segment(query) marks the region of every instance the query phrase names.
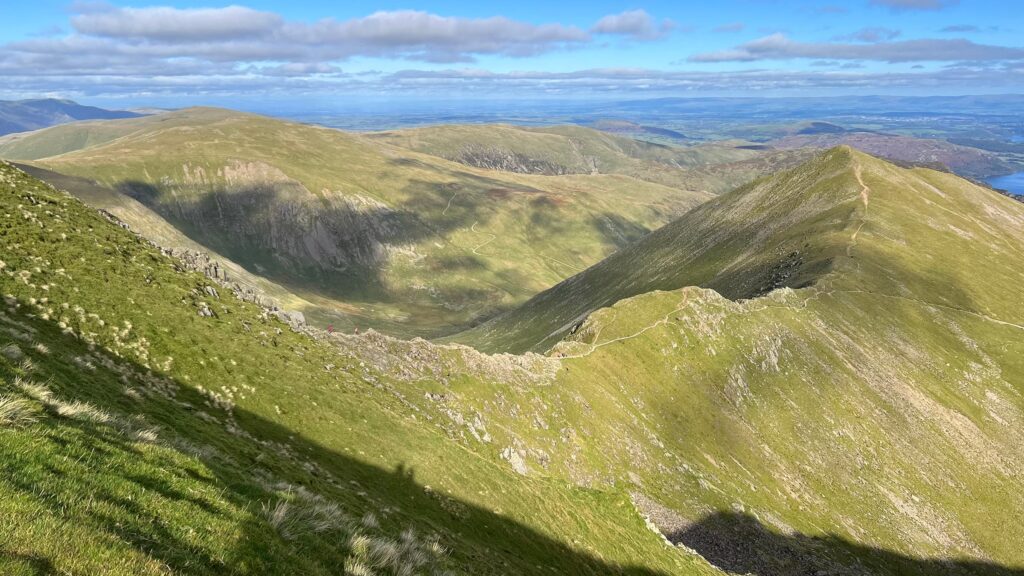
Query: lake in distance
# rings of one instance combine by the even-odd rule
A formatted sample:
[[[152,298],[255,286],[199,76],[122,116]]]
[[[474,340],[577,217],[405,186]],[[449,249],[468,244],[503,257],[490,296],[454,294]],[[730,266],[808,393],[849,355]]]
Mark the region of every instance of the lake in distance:
[[[987,183],[991,186],[998,189],[1005,190],[1016,195],[1024,195],[1024,172],[1020,172],[1012,174],[988,179]]]

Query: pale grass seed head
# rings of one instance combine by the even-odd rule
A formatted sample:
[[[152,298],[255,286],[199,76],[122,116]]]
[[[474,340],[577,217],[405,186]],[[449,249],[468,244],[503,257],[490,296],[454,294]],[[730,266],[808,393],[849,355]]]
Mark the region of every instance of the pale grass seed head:
[[[355,558],[350,557],[345,560],[345,572],[346,576],[374,576],[374,572],[367,566]]]
[[[60,416],[71,419],[81,421],[105,424],[111,421],[111,416],[94,405],[81,401],[66,402],[58,400],[53,400],[49,406],[53,412]]]
[[[20,377],[16,377],[13,382],[13,385],[18,388],[25,394],[33,399],[46,405],[50,403],[53,397],[52,392],[47,386],[23,379]]]
[[[0,397],[0,426],[5,427],[20,428],[31,424],[37,421],[37,415],[31,403],[24,399],[5,395]]]

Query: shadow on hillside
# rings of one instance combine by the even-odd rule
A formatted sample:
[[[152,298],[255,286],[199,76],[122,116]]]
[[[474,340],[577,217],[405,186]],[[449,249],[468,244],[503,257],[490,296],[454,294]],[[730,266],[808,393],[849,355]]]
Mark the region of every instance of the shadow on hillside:
[[[981,561],[948,559],[921,559],[851,542],[837,536],[781,535],[768,529],[751,515],[739,513],[720,512],[704,518],[694,525],[667,535],[671,542],[687,546],[698,553],[714,565],[728,572],[758,576],[810,576],[822,574],[841,576],[877,575],[1008,576],[1024,576],[1024,568],[1011,568]]]
[[[648,234],[651,230],[627,219],[620,215],[608,211],[592,218],[592,224],[601,234],[605,242],[620,249],[639,240]]]
[[[384,534],[393,539],[410,526],[421,535],[438,534],[458,568],[472,574],[572,574],[656,576],[662,573],[642,567],[611,564],[488,509],[434,492],[417,480],[414,464],[399,464],[393,471],[371,465],[319,444],[278,423],[237,408],[233,418],[225,418],[222,411],[203,407],[204,396],[182,383],[174,400],[150,393],[141,404],[125,399],[119,374],[99,365],[88,377],[71,359],[91,353],[87,347],[74,339],[63,337],[54,323],[19,316],[41,341],[50,342],[51,355],[33,376],[47,382],[58,397],[89,402],[115,414],[142,413],[162,429],[161,444],[201,459],[203,468],[181,464],[143,473],[122,470],[114,483],[108,477],[123,459],[145,458],[142,448],[111,426],[84,420],[61,419],[63,427],[81,432],[75,436],[97,476],[84,475],[69,483],[67,473],[44,460],[38,469],[4,478],[10,491],[5,497],[29,499],[52,515],[124,543],[153,559],[155,564],[176,574],[340,574],[350,545],[344,532],[288,540],[278,535],[260,511],[262,504],[272,501],[265,482],[282,482],[305,487],[336,503],[354,519],[370,511],[379,517]],[[224,504],[209,498],[210,490],[180,489],[180,481],[201,483],[245,513],[232,550],[227,555],[214,555],[187,535],[193,528],[207,530],[200,518],[211,515],[223,519]],[[53,559],[24,552],[24,543],[12,550],[0,542],[0,568],[12,567],[32,576],[55,574]],[[51,428],[38,431],[58,454],[71,449],[67,440]],[[173,503],[180,508],[166,517],[154,511],[154,498]],[[135,498],[121,486],[134,484],[150,496],[148,502]],[[116,364],[145,374],[148,369],[120,358]],[[216,415],[216,422],[194,416],[200,406]],[[184,527],[169,519],[183,516],[196,523]],[[68,506],[88,495],[89,506]],[[195,448],[185,449],[171,440],[174,436]],[[0,378],[13,378],[0,361]]]
[[[437,328],[417,329],[416,322],[445,327],[445,333],[473,324],[475,318],[460,319],[448,309],[481,310],[488,317],[501,311],[494,306],[505,297],[498,287],[463,281],[451,283],[445,280],[453,275],[474,273],[460,262],[477,257],[468,250],[494,235],[484,231],[495,213],[494,204],[512,193],[535,195],[540,192],[528,187],[511,191],[503,187],[508,183],[479,176],[451,173],[460,181],[438,182],[410,179],[401,192],[406,199],[396,207],[336,198],[315,200],[299,183],[285,183],[227,189],[218,188],[201,195],[173,193],[142,180],[120,182],[118,190],[154,210],[192,240],[299,295],[311,294],[353,303],[399,305],[412,319],[410,330],[424,336],[436,336]],[[477,226],[480,238],[464,246],[463,259],[445,254],[427,261],[434,290],[393,290],[384,272],[394,264],[419,266],[422,255],[406,248],[430,240],[443,243],[450,232]],[[386,322],[379,325],[387,332]]]
[[[285,183],[209,190],[202,194],[176,194],[142,181],[124,181],[117,186],[119,190],[155,211],[196,242],[212,249],[252,271],[290,288],[313,289],[327,296],[359,300],[375,300],[387,297],[381,272],[389,257],[386,246],[412,243],[434,234],[414,212],[369,204],[362,205],[338,199],[317,201],[299,184]]]
[[[391,536],[412,525],[419,534],[439,533],[452,552],[452,561],[470,573],[531,574],[621,574],[631,576],[655,576],[661,573],[644,567],[613,565],[488,509],[431,491],[417,480],[414,464],[400,463],[392,471],[371,465],[307,438],[287,426],[236,407],[233,419],[214,409],[215,419],[197,419],[195,411],[206,399],[189,385],[181,384],[174,400],[151,393],[142,404],[126,398],[120,374],[100,365],[89,376],[72,359],[91,353],[86,344],[64,336],[53,322],[19,314],[18,321],[33,328],[36,340],[50,343],[51,354],[33,377],[48,382],[59,397],[87,401],[119,414],[141,413],[168,433],[161,434],[165,444],[175,436],[200,449],[188,452],[203,462],[204,468],[179,465],[144,474],[122,471],[119,481],[136,485],[183,508],[188,516],[219,515],[223,505],[196,491],[178,489],[169,479],[176,478],[205,484],[240,509],[248,510],[232,551],[222,558],[186,539],[179,527],[156,518],[152,509],[101,478],[82,477],[67,483],[65,472],[44,461],[41,468],[5,478],[12,493],[32,500],[60,519],[69,512],[68,503],[89,495],[92,505],[76,510],[73,521],[127,543],[177,574],[334,574],[348,552],[346,539],[282,540],[258,511],[270,496],[260,482],[275,481],[306,487],[337,503],[352,517],[374,511]],[[685,545],[725,571],[763,576],[867,575],[1024,576],[1024,570],[968,560],[919,559],[846,541],[841,538],[775,534],[746,514],[718,513],[669,535],[671,541]],[[64,425],[80,429],[91,466],[98,470],[114,470],[119,457],[144,457],[138,446],[112,427],[87,421],[63,420]],[[33,576],[54,573],[50,558],[6,550],[0,542],[0,567],[14,566]],[[67,441],[50,430],[40,431],[58,453],[69,449]],[[117,364],[143,374],[149,370],[121,358]],[[129,512],[128,518],[110,515],[112,507]],[[11,378],[0,361],[0,377]],[[576,536],[570,527],[563,539]]]

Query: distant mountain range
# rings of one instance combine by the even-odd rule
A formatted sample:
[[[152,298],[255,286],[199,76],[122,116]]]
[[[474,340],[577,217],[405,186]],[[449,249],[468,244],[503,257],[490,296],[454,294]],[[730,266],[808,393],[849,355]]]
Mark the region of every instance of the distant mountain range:
[[[0,101],[0,135],[34,130],[75,121],[109,119],[134,118],[142,115],[135,112],[110,110],[79,104],[70,100],[54,99],[31,99],[14,101]]]

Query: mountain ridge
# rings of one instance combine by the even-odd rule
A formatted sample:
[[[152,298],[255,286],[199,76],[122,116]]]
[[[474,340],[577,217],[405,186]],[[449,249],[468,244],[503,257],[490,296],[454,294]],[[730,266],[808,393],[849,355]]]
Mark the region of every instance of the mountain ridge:
[[[1020,205],[955,176],[926,169],[904,169],[845,148],[826,153],[801,168],[753,183],[739,198],[718,200],[731,210],[739,199],[760,203],[789,196],[804,213],[797,230],[823,213],[824,247],[833,264],[804,288],[783,286],[753,298],[726,299],[719,291],[692,286],[645,292],[647,285],[604,297],[610,302],[556,335],[546,355],[563,363],[556,382],[533,401],[553,408],[534,417],[557,430],[569,419],[582,428],[572,450],[561,447],[559,433],[517,428],[519,452],[530,470],[544,466],[533,454],[546,451],[557,470],[585,485],[626,484],[639,507],[671,541],[688,546],[720,567],[758,574],[869,573],[919,573],[881,551],[978,560],[972,567],[930,566],[928,574],[1017,574],[1024,562],[1017,548],[1024,502],[1017,491],[1024,458],[1019,446],[1024,413],[1024,365],[1021,361],[1024,321],[1017,299],[1024,256],[1024,210]],[[518,324],[504,325],[540,339],[588,303],[562,286]],[[479,400],[473,404],[487,419],[512,427],[515,419]],[[621,257],[638,272],[650,270],[636,253]],[[845,540],[877,551],[853,557]],[[778,542],[776,534],[797,534],[792,542]],[[757,252],[773,245],[770,239],[751,247]],[[808,188],[787,186],[795,182],[819,183]]]
[[[597,265],[536,296],[522,306],[452,339],[494,351],[544,350],[584,320],[587,315],[618,300],[653,290],[673,290],[688,285],[711,287],[730,299],[748,299],[781,287],[800,288],[828,274],[837,258],[849,259],[850,248],[843,237],[848,235],[855,244],[864,222],[856,220],[856,214],[868,211],[869,188],[861,176],[864,164],[876,170],[900,170],[848,147],[838,147],[819,155],[812,163],[764,178],[706,203]],[[972,185],[973,192],[1010,211],[1014,204],[986,189]],[[744,208],[759,194],[764,195],[758,213],[751,213]],[[957,178],[920,168],[913,173],[938,178]],[[788,230],[785,221],[803,217],[798,229]],[[916,184],[929,191],[938,189],[926,179]],[[789,177],[803,178],[804,182],[785,182]],[[752,246],[740,245],[738,237],[745,238]],[[765,202],[778,201],[774,208],[765,208]],[[823,194],[805,196],[811,188]],[[807,180],[808,172],[816,174],[813,182]],[[829,168],[829,162],[840,164],[838,169]],[[772,237],[772,230],[780,230],[782,235]],[[815,240],[812,244],[805,243],[803,236]],[[925,205],[933,207],[936,203],[925,199]],[[766,185],[782,190],[781,196]],[[897,172],[903,181],[908,172]],[[795,191],[787,197],[786,186]]]
[[[531,345],[522,340],[512,350],[539,350],[570,330],[592,312],[622,298],[656,290],[671,290],[693,285],[712,287],[731,299],[751,298],[782,286],[801,287],[829,268],[830,257],[805,253],[808,246],[797,237],[779,238],[770,249],[757,245],[753,255],[740,237],[755,244],[771,230],[786,229],[786,221],[809,207],[800,196],[773,198],[771,190],[761,191],[758,207],[765,210],[754,215],[746,210],[759,185],[791,176],[806,181],[808,171],[816,175],[829,169],[826,165],[833,161],[845,162],[852,157],[852,149],[840,147],[823,154],[805,164],[773,176],[768,176],[708,202],[591,268],[534,297],[522,307],[455,338],[460,341],[485,345],[484,350],[501,350],[488,343],[491,335],[502,334],[501,339],[517,332],[512,326],[531,322],[514,316],[523,313],[545,318],[542,338]],[[824,230],[830,235],[845,228],[844,219],[837,227],[826,224],[827,210],[838,209],[849,219],[854,207],[842,208],[833,198],[819,216],[821,222],[800,233],[810,236]],[[840,167],[818,179],[849,179],[838,186],[852,187],[852,175]],[[835,241],[817,238],[832,246],[825,251],[834,256],[839,250]],[[790,185],[827,187],[828,183],[802,181]],[[564,302],[570,311],[550,309],[554,302]],[[593,290],[608,293],[594,302],[586,300],[594,295]],[[684,268],[679,262],[690,262],[690,268]],[[537,306],[538,312],[530,312],[530,306]]]
[[[82,120],[132,118],[141,115],[127,111],[117,111],[82,105],[70,100],[52,99],[31,99],[12,101],[0,101],[0,136],[7,134],[35,130],[55,125]]]

